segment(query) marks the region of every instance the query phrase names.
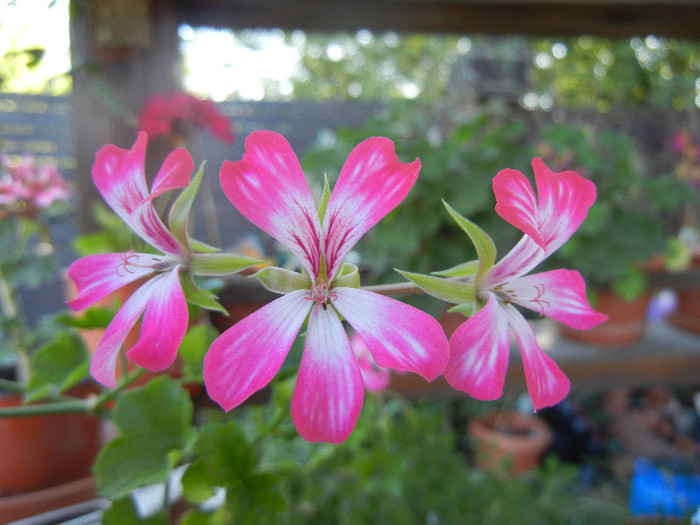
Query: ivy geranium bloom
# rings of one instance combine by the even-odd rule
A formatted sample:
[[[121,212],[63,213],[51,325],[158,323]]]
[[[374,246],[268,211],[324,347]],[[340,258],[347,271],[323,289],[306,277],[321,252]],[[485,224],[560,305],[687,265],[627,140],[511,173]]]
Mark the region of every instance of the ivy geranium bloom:
[[[77,297],[67,303],[75,310],[82,310],[128,284],[140,280],[145,281],[125,302],[105,331],[92,359],[91,372],[94,378],[105,386],[116,386],[116,362],[119,351],[129,332],[143,314],[139,340],[125,353],[136,365],[155,371],[164,369],[172,364],[188,325],[188,312],[180,274],[187,272],[191,281],[183,280],[194,302],[204,307],[217,308],[217,304],[209,294],[197,286],[191,279],[192,274],[215,275],[248,267],[260,262],[245,258],[209,253],[195,253],[193,246],[204,248],[203,244],[188,238],[186,231],[190,207],[202,177],[201,169],[191,185],[189,180],[194,167],[191,155],[181,147],[168,155],[153,182],[150,193],[147,189],[144,166],[148,135],[141,131],[131,150],[125,150],[113,145],[106,145],[97,152],[92,174],[95,185],[109,206],[139,237],[162,254],[134,252],[89,255],[73,263],[67,273],[77,287]],[[169,230],[157,214],[152,200],[168,190],[187,188],[172,207]]]
[[[475,244],[479,259],[436,274],[446,278],[405,273],[403,274],[430,293],[448,300],[447,293],[453,286],[463,286],[465,282],[474,283],[476,289],[474,301],[456,306],[455,310],[474,314],[455,331],[450,339],[451,358],[443,374],[450,385],[480,400],[494,400],[502,395],[510,350],[510,330],[514,335],[520,347],[528,390],[536,410],[556,404],[569,393],[570,381],[556,364],[539,346],[532,327],[513,305],[518,305],[554,319],[576,329],[588,329],[606,320],[607,316],[592,309],[587,301],[584,280],[577,271],[562,269],[526,275],[534,268],[566,242],[581,224],[596,197],[596,189],[593,183],[572,171],[557,173],[550,170],[541,159],[535,158],[532,163],[537,190],[537,197],[528,179],[519,171],[506,169],[499,172],[493,181],[497,214],[525,233],[517,245],[495,265],[496,250],[492,241],[485,233],[446,204],[448,211]]]
[[[366,344],[379,366],[414,372],[431,381],[441,374],[449,355],[448,341],[434,318],[408,305],[375,293],[360,289],[357,268],[342,262],[361,236],[402,201],[417,179],[420,162],[402,163],[398,161],[392,142],[385,138],[371,138],[358,145],[351,153],[342,169],[332,194],[327,187],[318,210],[295,153],[281,135],[267,131],[255,132],[247,138],[245,155],[241,161],[224,163],[221,170],[221,181],[224,192],[242,214],[289,249],[301,262],[303,274],[277,268],[262,269],[256,276],[271,290],[285,294],[231,327],[212,344],[204,363],[204,377],[209,395],[226,410],[232,409],[270,382],[280,368],[299,330],[308,318],[305,345],[291,405],[292,417],[299,433],[309,441],[342,442],[350,435],[359,416],[364,396],[362,376],[340,316],[350,324]]]

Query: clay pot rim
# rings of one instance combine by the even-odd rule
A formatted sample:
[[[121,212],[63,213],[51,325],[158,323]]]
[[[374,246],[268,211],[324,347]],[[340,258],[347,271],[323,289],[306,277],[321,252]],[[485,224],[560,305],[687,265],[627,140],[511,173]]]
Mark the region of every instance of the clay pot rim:
[[[494,443],[509,449],[516,450],[535,448],[546,448],[551,439],[551,431],[547,423],[535,416],[527,415],[514,412],[495,412],[485,416],[471,418],[468,423],[468,430],[471,435],[487,443]],[[526,429],[530,431],[526,434],[509,434],[493,429],[496,421],[502,421],[518,429]]]

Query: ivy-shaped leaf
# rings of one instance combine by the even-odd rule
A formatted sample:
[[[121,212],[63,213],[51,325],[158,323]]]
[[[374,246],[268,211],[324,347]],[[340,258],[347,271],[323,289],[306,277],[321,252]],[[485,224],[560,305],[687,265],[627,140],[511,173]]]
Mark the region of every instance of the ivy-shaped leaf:
[[[118,499],[128,494],[137,487],[166,482],[176,462],[189,447],[196,435],[192,426],[193,406],[187,391],[171,378],[164,376],[153,380],[143,387],[125,392],[118,400],[113,413],[113,421],[122,434],[106,445],[98,457],[95,467],[99,493],[110,499]]]

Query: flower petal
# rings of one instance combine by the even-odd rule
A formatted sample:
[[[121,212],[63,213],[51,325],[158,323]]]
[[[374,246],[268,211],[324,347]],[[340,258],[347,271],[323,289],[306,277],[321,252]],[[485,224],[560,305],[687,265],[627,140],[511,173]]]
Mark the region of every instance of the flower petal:
[[[547,257],[545,250],[541,247],[528,235],[524,235],[516,245],[485,275],[481,283],[481,287],[494,287],[509,281],[514,278],[525,274],[534,268]]]
[[[107,387],[116,387],[116,360],[122,345],[127,336],[140,317],[157,286],[159,279],[155,278],[145,283],[132,294],[117,313],[107,328],[95,351],[91,363],[90,371],[95,380]]]
[[[76,285],[78,294],[76,298],[66,303],[73,309],[79,311],[97,302],[123,286],[153,273],[152,266],[159,262],[161,258],[148,254],[128,252],[124,253],[101,254],[86,256],[76,261],[68,268],[68,276]]]
[[[540,158],[535,158],[532,162],[538,194],[537,202],[529,181],[521,172],[509,169],[500,171],[494,179],[493,186],[497,201],[496,210],[499,215],[531,237],[537,244],[545,248],[547,255],[551,254],[569,239],[586,217],[588,210],[596,199],[596,188],[594,183],[573,171],[557,173],[550,170]]]
[[[533,189],[529,181],[519,170],[505,169],[498,172],[493,181],[493,189],[497,202],[495,210],[502,218],[528,235],[539,245],[544,248],[545,244],[539,234],[537,220],[537,200]]]
[[[594,183],[573,171],[567,171],[556,173],[549,169],[540,158],[535,158],[532,162],[538,194],[538,230],[546,245],[547,256],[554,252],[568,240],[586,218],[589,208],[596,200],[596,187]]]
[[[220,174],[223,191],[232,203],[245,217],[278,240],[298,258],[313,280],[317,277],[321,256],[320,224],[315,203],[296,156],[287,141],[281,135],[268,131],[260,131],[251,134],[245,141],[246,150],[242,160],[236,162],[224,161]]]
[[[188,320],[188,312],[186,300],[179,279],[179,268],[175,267],[172,271],[152,279],[151,284],[154,288],[146,307],[141,325],[141,332],[137,342],[126,354],[128,358],[141,367],[154,371],[164,370],[174,362],[179,347],[187,330]]]
[[[499,398],[503,392],[510,351],[509,331],[506,316],[495,295],[491,294],[484,307],[456,329],[450,340],[451,355],[444,372],[445,380],[453,387],[466,393],[479,400],[493,400]]]
[[[341,287],[331,289],[337,297],[332,303],[364,341],[379,366],[417,373],[430,382],[441,374],[449,357],[449,346],[444,332],[438,322],[431,316],[409,305],[375,293],[359,289]]]
[[[374,137],[364,141],[354,148],[342,168],[325,212],[323,224],[323,234],[326,244],[325,250],[329,283],[340,268],[345,257],[360,237],[398,205],[405,197],[417,179],[421,165],[418,158],[411,163],[399,163],[392,140],[381,137]]]
[[[185,188],[189,185],[192,172],[194,171],[194,163],[192,157],[188,151],[181,147],[173,151],[167,156],[157,174],[152,185],[150,197],[152,199],[160,195],[169,190]]]
[[[605,321],[607,316],[592,309],[586,296],[585,282],[579,272],[564,269],[550,271],[534,274],[512,280],[508,285],[515,297],[514,302],[539,313],[553,318],[575,329],[588,329]]]
[[[344,329],[334,309],[322,310],[320,309],[310,315],[305,347],[291,403],[291,414],[299,434],[305,439],[312,442],[340,443],[346,440],[356,425],[362,407],[364,394],[362,376]]]
[[[131,150],[125,150],[112,145],[103,146],[97,153],[95,162],[92,169],[93,181],[107,203],[137,235],[150,244],[166,253],[181,255],[184,250],[164,225],[154,209],[146,186],[144,166],[147,140],[147,134],[139,132],[138,137]],[[154,185],[155,189],[161,192],[190,181],[183,181],[182,173],[186,170],[192,171],[191,157],[188,162],[181,152],[176,152],[168,157],[167,164]],[[176,160],[185,164],[176,168],[173,164]]]
[[[527,387],[533,403],[535,410],[554,405],[566,397],[570,389],[570,383],[567,377],[550,357],[546,355],[537,342],[533,328],[517,310],[511,305],[506,305],[505,310],[509,325],[516,337],[520,346]]]
[[[373,392],[380,392],[387,388],[391,381],[391,373],[389,369],[380,367],[374,359],[359,334],[355,333],[350,339],[350,345],[354,353],[361,372],[364,385],[366,390]]]
[[[308,290],[298,290],[276,299],[245,318],[227,330],[213,342],[204,360],[204,380],[209,396],[227,411],[237,406],[255,392],[267,385],[279,370],[295,338],[309,311]]]

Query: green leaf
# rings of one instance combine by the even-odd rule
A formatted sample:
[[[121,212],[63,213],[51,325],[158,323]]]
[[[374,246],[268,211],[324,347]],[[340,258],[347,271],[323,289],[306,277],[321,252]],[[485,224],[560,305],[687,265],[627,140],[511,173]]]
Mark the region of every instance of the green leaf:
[[[191,258],[189,264],[191,274],[206,276],[223,276],[239,272],[244,269],[252,267],[264,263],[264,261],[230,253],[206,253],[202,254],[194,254]]]
[[[348,263],[344,263],[340,274],[335,278],[331,284],[331,287],[341,287],[360,288],[360,279],[359,270],[356,265]]]
[[[320,204],[318,210],[319,218],[319,222],[323,225],[323,220],[328,202],[331,194],[331,192],[328,180],[327,174],[324,174],[324,188]]]
[[[221,251],[221,249],[217,247],[212,246],[202,241],[193,238],[189,238],[189,243],[192,250],[196,252],[207,253],[216,253]]]
[[[457,313],[467,316],[465,317],[470,317],[474,315],[476,306],[474,302],[470,303],[458,304],[446,310],[451,313]]]
[[[218,311],[228,316],[228,312],[217,300],[216,295],[197,284],[191,274],[187,274],[181,277],[181,284],[187,301],[190,303],[205,309],[214,311]]]
[[[284,294],[301,289],[309,289],[311,284],[310,280],[306,275],[289,270],[273,266],[264,268],[251,276],[257,279],[262,283],[264,287],[273,292]]]
[[[448,269],[440,271],[430,272],[434,275],[444,277],[463,277],[473,275],[478,272],[479,266],[479,260],[474,260],[465,262]]]
[[[402,275],[417,285],[427,293],[442,300],[457,304],[473,302],[475,299],[475,287],[473,283],[452,280],[434,276],[408,272],[397,270]]]
[[[177,382],[165,376],[154,379],[143,387],[125,392],[118,400],[113,413],[113,421],[121,433],[104,447],[96,462],[95,469],[99,493],[110,499],[117,499],[126,496],[137,487],[165,482],[169,477],[175,463],[192,442],[196,434],[192,426],[193,406],[188,393]]]
[[[52,392],[62,392],[69,389],[88,376],[89,370],[89,360],[82,337],[72,332],[63,331],[58,334],[54,340],[46,344],[35,353],[32,359],[32,367],[33,373],[28,386],[27,401],[33,401]]]
[[[187,233],[189,217],[192,205],[201,183],[206,162],[203,162],[195,176],[190,183],[180,194],[172,206],[170,212],[168,222],[169,228],[174,237],[184,246],[190,246]]]
[[[185,378],[194,378],[201,380],[203,369],[203,363],[204,357],[213,342],[219,334],[214,327],[207,323],[200,323],[189,328],[185,335],[178,351],[178,355],[184,360],[184,374]]]
[[[626,301],[630,302],[641,296],[647,289],[648,282],[646,276],[642,271],[635,268],[630,268],[621,279],[614,282],[612,286],[613,291]]]
[[[444,199],[443,203],[448,212],[459,226],[470,238],[475,246],[480,264],[477,274],[477,280],[493,267],[496,257],[496,248],[492,239],[478,226],[462,216],[451,207]]]

